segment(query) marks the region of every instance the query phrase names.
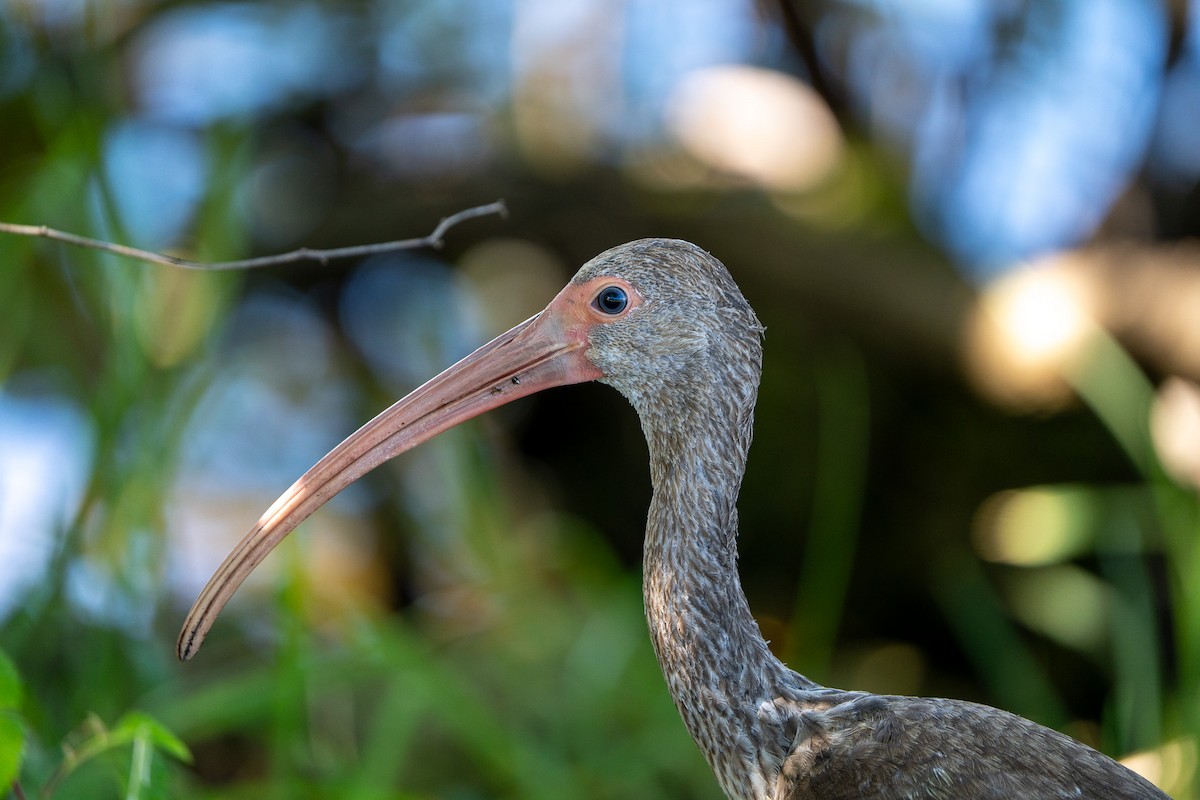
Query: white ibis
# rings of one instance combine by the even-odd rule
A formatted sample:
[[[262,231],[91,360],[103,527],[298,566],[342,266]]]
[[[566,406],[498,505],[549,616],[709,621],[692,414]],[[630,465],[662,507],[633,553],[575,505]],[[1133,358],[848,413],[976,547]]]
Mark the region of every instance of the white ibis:
[[[644,596],[647,621],[658,660],[682,719],[729,797],[745,800],[952,798],[971,800],[1089,798],[1096,800],[1166,798],[1154,785],[1104,755],[1060,733],[999,709],[957,700],[878,695],[821,687],[774,658],[751,615],[736,570],[737,500],[752,433],[752,419],[761,369],[761,324],[720,261],[684,240],[645,239],[610,249],[587,263],[543,312],[496,338],[386,410],[327,454],[272,505],[210,579],[184,622],[178,643],[179,658],[193,657],[220,611],[243,580],[282,538],[340,490],[383,462],[478,414],[548,387],[595,380],[612,385],[629,399],[639,415],[649,447],[652,494],[644,546]]]

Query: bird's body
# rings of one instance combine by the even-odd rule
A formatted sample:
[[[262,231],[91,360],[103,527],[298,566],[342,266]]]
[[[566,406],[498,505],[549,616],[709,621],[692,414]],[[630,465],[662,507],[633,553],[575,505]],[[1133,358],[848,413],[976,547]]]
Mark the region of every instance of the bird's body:
[[[332,495],[373,467],[466,418],[548,386],[595,379],[612,385],[628,397],[639,415],[649,448],[652,489],[644,552],[644,595],[648,626],[660,666],[685,725],[703,752],[726,795],[737,800],[980,800],[1023,799],[1161,800],[1167,796],[1135,773],[1077,741],[1008,712],[963,701],[878,695],[824,688],[788,668],[771,653],[750,611],[737,573],[738,496],[752,434],[752,418],[761,367],[761,325],[722,264],[694,244],[651,238],[613,248],[588,262],[542,314],[499,337],[383,413],[328,455],[276,502],[222,566],[195,604],[179,640],[181,658],[191,657],[229,595],[275,543]]]

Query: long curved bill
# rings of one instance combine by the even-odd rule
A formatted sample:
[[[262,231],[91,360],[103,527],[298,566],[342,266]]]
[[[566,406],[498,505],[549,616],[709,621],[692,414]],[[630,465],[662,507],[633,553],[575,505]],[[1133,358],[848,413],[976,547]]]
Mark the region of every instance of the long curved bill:
[[[188,660],[196,653],[221,610],[244,580],[283,538],[333,496],[380,464],[477,415],[543,389],[596,379],[602,375],[586,356],[586,330],[579,324],[570,286],[540,314],[520,324],[485,345],[406,396],[359,429],[318,462],[275,501],[219,567],[195,601],[183,625],[176,648],[180,660]]]

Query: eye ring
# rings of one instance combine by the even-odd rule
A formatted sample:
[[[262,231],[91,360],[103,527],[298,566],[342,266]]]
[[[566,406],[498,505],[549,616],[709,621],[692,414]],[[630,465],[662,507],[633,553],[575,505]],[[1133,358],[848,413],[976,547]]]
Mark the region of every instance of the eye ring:
[[[601,290],[597,295],[593,304],[598,310],[605,314],[614,316],[623,312],[628,306],[629,301],[627,292],[619,286],[611,285]]]

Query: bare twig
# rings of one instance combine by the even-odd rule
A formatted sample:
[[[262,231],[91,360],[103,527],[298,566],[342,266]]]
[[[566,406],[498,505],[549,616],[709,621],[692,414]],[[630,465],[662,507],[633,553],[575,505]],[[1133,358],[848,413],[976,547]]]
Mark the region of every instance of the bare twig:
[[[237,270],[273,266],[307,260],[314,260],[324,264],[334,259],[349,258],[423,247],[442,248],[444,236],[450,228],[469,219],[494,214],[506,217],[507,209],[502,199],[491,203],[463,210],[442,219],[432,232],[424,237],[322,250],[318,249],[302,248],[287,253],[232,261],[204,263],[94,239],[47,227],[0,222],[0,232],[32,237],[46,238],[79,247],[94,249],[145,262],[194,270]]]

